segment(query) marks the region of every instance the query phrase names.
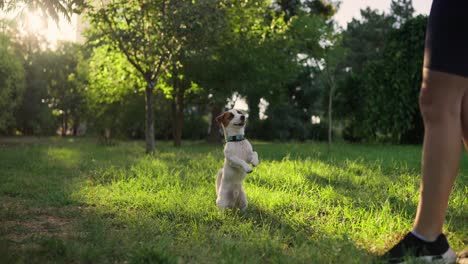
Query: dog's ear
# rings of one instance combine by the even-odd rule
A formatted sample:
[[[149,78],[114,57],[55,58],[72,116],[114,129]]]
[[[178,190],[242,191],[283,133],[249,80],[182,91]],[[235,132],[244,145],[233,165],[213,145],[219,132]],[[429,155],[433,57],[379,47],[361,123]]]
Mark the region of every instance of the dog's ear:
[[[232,120],[234,116],[235,115],[230,112],[224,112],[224,113],[218,116],[215,120],[218,124],[222,124],[225,128],[229,123],[231,119]]]
[[[225,111],[224,113],[223,113],[215,118],[216,123],[219,124],[221,123],[223,118],[226,113]]]

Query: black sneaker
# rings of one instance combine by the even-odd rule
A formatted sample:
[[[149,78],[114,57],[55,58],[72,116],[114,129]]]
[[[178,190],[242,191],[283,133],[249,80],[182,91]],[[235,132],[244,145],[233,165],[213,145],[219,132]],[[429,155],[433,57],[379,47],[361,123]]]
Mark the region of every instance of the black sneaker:
[[[404,263],[409,259],[416,259],[430,263],[436,263],[451,264],[456,262],[457,257],[454,251],[450,247],[444,234],[442,234],[437,237],[436,241],[432,242],[426,242],[416,237],[410,232],[395,246],[382,256],[384,261],[388,263]]]

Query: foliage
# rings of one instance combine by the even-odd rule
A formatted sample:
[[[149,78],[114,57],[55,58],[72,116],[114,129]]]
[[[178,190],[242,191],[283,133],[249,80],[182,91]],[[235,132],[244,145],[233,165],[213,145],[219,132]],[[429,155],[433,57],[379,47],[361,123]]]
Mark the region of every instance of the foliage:
[[[43,44],[45,40],[35,33],[20,34],[15,26],[11,24],[9,34],[14,40],[15,51],[21,59],[25,74],[25,85],[24,98],[21,103],[17,108],[15,112],[16,124],[16,129],[24,135],[54,135],[58,126],[59,126],[57,118],[53,116],[51,110],[46,102],[49,96],[47,81],[45,70],[48,66],[48,54],[50,53],[45,52]]]
[[[288,26],[282,14],[274,12],[269,9],[269,1],[227,1],[222,7],[221,13],[225,13],[224,18],[219,24],[224,25],[216,34],[214,45],[198,53],[189,63],[187,69],[187,75],[202,86],[206,90],[205,94],[210,95],[210,105],[226,105],[226,98],[230,98],[235,92],[247,97],[251,120],[258,119],[258,104],[261,97],[274,97],[279,95],[284,84],[291,80],[297,69],[292,48],[292,42],[288,33]]]
[[[88,14],[95,29],[91,36],[96,44],[106,43],[122,53],[128,61],[137,71],[147,84],[145,89],[146,99],[146,128],[147,152],[154,151],[153,104],[153,91],[155,87],[166,87],[166,93],[172,100],[173,133],[176,144],[180,144],[184,111],[187,96],[201,90],[193,88],[200,87],[187,78],[188,74],[185,67],[190,59],[198,55],[218,40],[212,36],[217,36],[218,29],[223,26],[222,20],[224,18],[221,6],[224,2],[212,1],[111,1],[105,5],[91,9]]]
[[[122,101],[125,96],[134,93],[138,93],[144,90],[144,80],[130,64],[123,54],[108,45],[102,45],[104,46],[95,47],[92,51],[90,57],[87,62],[88,72],[88,78],[89,84],[87,87],[87,93],[88,99],[92,105],[94,111],[102,110],[102,107],[106,104]]]
[[[83,60],[81,45],[63,42],[59,43],[54,50],[49,49],[44,37],[35,32],[22,32],[15,22],[1,21],[2,29],[12,40],[11,47],[20,60],[25,74],[25,85],[24,98],[14,110],[15,123],[11,128],[24,135],[53,135],[60,126],[64,134],[69,129],[76,135],[80,122],[84,121],[87,106],[84,101],[84,91],[83,87],[86,80],[86,76],[83,71],[84,67],[79,67]]]
[[[292,87],[291,83],[297,83],[295,79],[299,75],[304,77],[307,71],[297,59],[297,53],[305,46],[318,47],[321,29],[324,25],[324,20],[313,14],[304,13],[298,14],[298,10],[294,11],[294,15],[289,16],[280,9],[272,8],[267,1],[247,1],[243,2],[233,2],[226,8],[227,26],[223,33],[219,33],[219,41],[190,63],[196,67],[189,67],[189,75],[206,89],[206,94],[210,95],[210,101],[214,105],[219,104],[223,105],[233,93],[237,92],[246,97],[249,107],[250,123],[256,126],[258,121],[259,113],[258,105],[261,98],[271,102],[270,107],[274,107],[284,100],[290,100],[293,96],[293,90],[297,87]],[[308,81],[300,84],[307,88]],[[316,100],[309,100],[312,104]],[[302,94],[311,94],[307,91]],[[312,52],[318,53],[318,49]]]
[[[244,186],[250,205],[244,214],[229,212],[220,213],[215,203],[214,177],[223,162],[222,145],[188,143],[176,149],[168,142],[160,142],[156,156],[145,155],[143,142],[121,141],[113,147],[99,146],[94,139],[46,138],[41,140],[25,138],[15,142],[0,141],[9,148],[0,148],[2,167],[0,175],[2,202],[0,209],[0,255],[9,262],[60,263],[115,263],[153,261],[183,263],[374,263],[377,257],[397,242],[398,235],[411,229],[417,205],[418,196],[421,146],[365,145],[337,143],[333,152],[327,156],[326,144],[308,143],[304,144],[252,142],[261,159],[260,165],[245,178]],[[468,171],[468,158],[464,155],[452,194],[444,230],[454,250],[463,250],[468,236],[466,190]]]
[[[362,88],[362,84],[360,79],[360,75],[350,73],[338,81],[334,99],[335,111],[335,116],[338,116],[340,120],[344,123],[343,138],[348,141],[352,142],[356,142],[364,139],[364,134],[360,126],[359,121],[367,118],[362,106],[365,104],[365,92]]]
[[[123,3],[115,1],[104,7],[94,9],[90,15],[92,23],[96,27],[90,36],[93,44],[98,45],[109,42],[115,50],[119,50],[138,71],[142,73],[137,64],[148,65],[153,57],[166,71],[162,71],[155,87],[162,90],[172,102],[172,113],[174,138],[180,137],[181,123],[186,107],[192,100],[203,101],[218,109],[234,91],[248,97],[252,119],[258,118],[258,102],[262,96],[272,101],[280,101],[284,94],[283,87],[294,80],[302,66],[295,58],[300,45],[296,42],[308,43],[309,47],[320,39],[320,30],[317,26],[325,22],[311,14],[301,19],[291,19],[290,25],[286,23],[281,12],[269,11],[269,1],[203,1],[189,2],[171,1],[151,4],[147,6],[144,2],[133,2]],[[162,25],[153,29],[149,24],[147,31],[143,28],[144,18],[133,19],[133,15],[139,10],[148,9],[152,12],[164,6],[164,13],[158,13],[150,19],[161,16]],[[164,52],[149,54],[147,43],[161,47]],[[118,6],[125,10],[124,15],[116,11]],[[302,31],[308,34],[306,38],[299,35]],[[301,28],[306,23],[307,31]],[[151,79],[142,74],[146,81]]]
[[[186,112],[185,117],[185,122],[183,130],[182,138],[190,140],[202,140],[206,138],[208,130],[209,123],[205,115],[203,115],[203,111],[197,107],[192,107]]]
[[[333,14],[337,13],[337,8],[338,2],[332,3],[331,1],[317,0],[301,0],[303,1],[295,0],[275,0],[273,6],[274,7],[279,7],[276,9],[280,12],[284,12],[286,20],[288,20],[292,17],[300,15],[304,10],[308,10],[310,14],[322,16],[322,17],[327,19],[331,18]]]
[[[321,129],[311,124],[311,115],[319,116],[326,112],[321,102],[328,97],[329,84],[336,74],[337,63],[342,54],[337,51],[335,56],[332,52],[343,49],[336,40],[338,35],[335,35],[333,25],[311,12],[307,14],[303,12],[290,19],[288,30],[286,34],[290,41],[289,46],[283,44],[282,47],[288,50],[288,59],[295,64],[289,67],[286,77],[282,82],[278,82],[281,86],[276,94],[271,92],[265,97],[270,104],[268,108],[268,117],[276,120],[266,120],[266,131],[254,130],[256,135],[269,135],[273,129],[283,131],[281,136],[275,137],[283,140],[296,139],[302,140],[309,139],[323,139],[320,134]],[[265,139],[272,138],[260,136]]]
[[[10,40],[8,36],[7,36],[0,32],[0,110],[0,133],[13,133],[10,128],[14,127],[15,121],[14,112],[22,100],[25,87],[24,70],[22,66],[20,58],[15,53]]]
[[[343,46],[350,51],[346,56],[346,65],[352,73],[360,74],[366,62],[378,58],[386,45],[389,34],[393,27],[394,19],[389,16],[369,8],[360,11],[362,19],[358,20],[354,18],[348,23],[346,31],[343,32]]]
[[[144,102],[143,98],[138,98],[140,92],[143,88],[144,80],[130,64],[123,54],[108,45],[103,45],[92,49],[90,56],[86,62],[88,83],[86,87],[86,100],[92,114],[88,118],[91,130],[100,134],[106,129],[110,129],[111,136],[122,136],[130,134],[132,139],[141,133],[140,129],[144,129]],[[122,124],[123,120],[129,121],[125,124]],[[137,113],[143,116],[137,118]],[[132,116],[128,118],[124,118],[124,116]],[[141,103],[142,105],[135,104],[137,102]]]
[[[336,116],[346,125],[342,135],[347,139],[352,141],[369,140],[364,134],[360,121],[366,118],[366,114],[363,108],[365,101],[365,90],[362,88],[364,84],[361,79],[364,75],[363,70],[366,63],[379,59],[389,36],[393,28],[394,19],[386,14],[368,8],[361,10],[361,20],[355,19],[348,23],[347,28],[342,34],[342,47],[348,51],[343,59],[343,67],[348,71],[342,74],[337,82],[334,101]]]
[[[86,110],[84,87],[86,76],[83,76],[84,73],[79,69],[79,64],[83,59],[79,44],[63,42],[59,45],[55,51],[46,51],[45,55],[46,59],[43,75],[47,82],[48,92],[48,96],[45,101],[51,109],[53,114],[60,118],[62,122],[61,128],[62,130],[62,135],[65,135],[70,127],[73,128],[73,133],[76,134],[80,121]]]
[[[304,141],[309,139],[316,140],[326,140],[326,130],[324,135],[322,126],[327,123],[322,123],[322,125],[314,125],[311,122],[311,116],[309,116],[307,112],[289,103],[281,103],[272,107],[268,107],[266,114],[269,118],[247,125],[246,132],[249,137],[265,140],[277,140],[284,141],[295,140]]]
[[[338,84],[336,103],[337,107],[337,112],[345,124],[344,136],[348,139],[354,141],[364,140],[369,141],[381,141],[399,143],[422,143],[423,127],[418,108],[418,100],[420,84],[425,34],[426,18],[421,16],[411,18],[413,10],[410,1],[396,1],[392,1],[392,11],[389,15],[379,14],[371,10],[361,11],[364,17],[362,21],[353,20],[348,26],[347,30],[343,35],[343,46],[349,50],[345,62],[348,72]]]
[[[82,9],[85,5],[84,0],[20,0],[10,1],[8,0],[0,0],[0,10],[4,10],[9,11],[20,9],[40,10],[43,12],[44,16],[48,16],[52,18],[56,21],[59,21],[60,16],[63,16],[69,20],[72,12],[77,12]]]
[[[95,39],[95,42],[108,44],[120,51],[146,82],[150,83],[155,82],[168,63],[173,53],[178,48],[177,41],[170,35],[166,35],[166,22],[168,18],[172,13],[166,13],[166,3],[162,1],[122,1],[116,0],[100,5],[99,4],[88,10],[87,14],[90,21],[94,28],[90,37]]]
[[[288,122],[281,123],[281,119],[261,121],[266,124],[283,124],[279,127],[273,129],[281,129],[285,131],[291,131],[298,130],[303,132],[295,133],[284,132],[289,135],[281,139],[289,139],[292,134],[294,138],[303,140],[311,137],[309,132],[311,128],[310,119],[312,115],[320,116],[324,111],[321,102],[325,95],[327,90],[318,74],[321,62],[328,52],[322,44],[330,37],[326,36],[333,30],[333,25],[326,20],[336,11],[336,7],[326,1],[278,1],[275,10],[278,15],[277,20],[286,22],[283,26],[285,32],[273,38],[274,50],[281,52],[269,64],[282,64],[287,66],[283,68],[279,67],[274,71],[279,73],[282,79],[276,79],[273,84],[267,84],[268,88],[263,90],[257,88],[247,92],[249,103],[249,107],[252,112],[251,117],[255,127],[253,131],[256,136],[262,138],[269,138],[261,135],[268,135],[273,127],[262,125],[256,126],[255,124],[258,112],[251,110],[256,108],[258,101],[261,97],[269,102],[268,111],[279,113],[285,109],[285,105],[289,103]],[[256,128],[264,127],[269,129],[264,131]],[[269,118],[279,118],[275,115],[269,115]],[[272,57],[270,54],[264,57]],[[284,125],[292,125],[287,127]]]
[[[415,10],[412,4],[412,0],[392,0],[391,5],[391,14],[390,14],[395,20],[395,24],[393,25],[399,28],[399,27],[404,24],[410,19],[412,18]]]
[[[128,1],[117,0],[94,5],[88,11],[88,17],[94,29],[89,33],[96,44],[108,44],[123,54],[129,63],[133,66],[140,76],[146,82],[145,93],[146,124],[145,126],[146,152],[150,153],[155,151],[154,126],[154,88],[158,83],[160,77],[167,69],[171,63],[172,56],[177,53],[180,48],[179,40],[175,37],[171,27],[169,21],[176,11],[174,1],[167,4],[166,1]]]
[[[18,107],[15,113],[17,129],[24,135],[51,135],[55,134],[56,130],[60,125],[56,116],[52,115],[52,111],[47,102],[49,94],[47,79],[45,78],[44,69],[47,68],[47,53],[40,51],[36,52],[26,51],[27,56],[25,57],[24,66],[26,78],[26,87],[23,101]]]
[[[400,29],[395,29],[390,36],[381,60],[369,63],[365,68],[363,80],[366,98],[364,109],[368,117],[361,122],[368,137],[376,137],[380,140],[390,141],[396,143],[421,143],[423,138],[422,121],[419,111],[418,100],[422,76],[421,72],[424,52],[424,43],[427,21],[426,17],[419,16],[407,21]]]
[[[181,1],[177,2],[176,7],[177,11],[170,21],[174,37],[178,39],[180,44],[180,51],[174,54],[168,79],[169,88],[168,98],[171,99],[172,131],[175,146],[180,146],[183,135],[185,114],[191,114],[187,111],[189,104],[200,100],[200,97],[206,96],[207,92],[204,87],[200,86],[196,79],[191,78],[196,70],[193,67],[193,60],[201,61],[205,63],[210,60],[204,59],[212,55],[212,50],[218,48],[222,41],[221,37],[229,28],[226,27],[226,7],[222,6],[227,2],[221,1]],[[202,65],[202,70],[206,70],[206,65]]]

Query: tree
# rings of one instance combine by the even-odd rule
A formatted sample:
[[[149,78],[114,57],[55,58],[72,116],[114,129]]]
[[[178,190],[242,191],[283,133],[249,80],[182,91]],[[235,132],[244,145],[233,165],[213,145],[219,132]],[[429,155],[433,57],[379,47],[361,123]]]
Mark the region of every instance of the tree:
[[[351,51],[345,56],[345,66],[348,67],[350,72],[358,74],[362,71],[363,67],[366,62],[374,59],[380,55],[385,46],[388,37],[393,28],[394,19],[391,17],[370,8],[367,8],[360,11],[362,19],[358,20],[353,18],[351,22],[348,23],[347,28],[343,33],[343,47]]]
[[[210,12],[216,16],[210,19],[212,22],[205,26],[210,35],[197,42],[205,44],[203,48],[191,53],[183,61],[183,72],[192,80],[203,88],[202,93],[211,109],[210,141],[216,141],[218,132],[216,123],[214,119],[222,110],[228,99],[236,92],[247,97],[249,107],[250,123],[254,123],[258,118],[258,104],[262,95],[266,96],[271,93],[277,93],[281,84],[288,80],[288,73],[294,70],[294,64],[285,50],[286,46],[280,46],[280,40],[285,43],[289,41],[284,33],[286,28],[283,19],[270,10],[268,1],[223,1],[218,10]]]
[[[318,18],[310,15],[303,18],[298,25],[300,35],[304,36],[305,40],[300,42],[299,50],[302,55],[304,64],[314,69],[313,74],[324,83],[327,90],[326,95],[327,100],[328,124],[328,148],[331,149],[332,135],[332,128],[333,98],[335,90],[337,76],[340,74],[340,70],[343,68],[342,61],[345,54],[345,50],[341,44],[341,34],[335,31],[333,24],[325,23],[322,18]],[[308,28],[319,29],[318,32]]]
[[[16,124],[14,128],[23,134],[51,134],[55,132],[55,119],[52,115],[48,105],[43,102],[47,97],[47,85],[44,76],[44,66],[47,61],[44,55],[44,51],[46,40],[39,35],[32,32],[21,33],[15,21],[10,20],[0,20],[0,26],[1,30],[11,41],[11,48],[20,60],[24,70],[25,82],[25,87],[23,95],[23,99],[15,108],[14,113]]]
[[[146,152],[151,154],[155,149],[154,114],[154,90],[162,73],[164,73],[171,62],[172,56],[180,50],[180,45],[174,35],[170,30],[169,21],[176,11],[175,6],[175,1],[160,0],[156,1],[143,0],[139,1],[134,0],[132,1],[114,0],[108,2],[104,5],[90,9],[89,12],[90,22],[97,30],[92,38],[96,38],[96,42],[101,42],[108,43],[123,53],[128,61],[137,71],[146,83],[145,92],[146,126],[145,130]]]
[[[284,14],[272,11],[267,12],[268,8],[268,3],[263,1],[258,4],[240,4],[229,14],[230,20],[235,30],[232,39],[231,45],[228,45],[229,49],[225,54],[234,60],[231,68],[234,73],[230,79],[231,83],[231,87],[236,87],[236,91],[245,96],[249,107],[249,122],[253,125],[259,121],[259,105],[261,97],[269,101],[281,96],[284,86],[293,80],[297,73],[299,65],[295,59],[296,53],[294,42],[289,30],[291,25],[284,20]],[[241,13],[235,10],[243,10]]]
[[[413,17],[414,9],[412,4],[412,0],[392,0],[391,5],[391,9],[390,16],[394,18],[395,22],[394,26],[399,28],[402,25],[407,22],[407,21]]]
[[[394,30],[393,26],[396,19],[378,11],[368,8],[361,10],[361,20],[354,19],[348,23],[347,28],[342,34],[342,47],[348,51],[343,58],[343,67],[346,71],[337,82],[334,102],[336,116],[340,118],[345,124],[345,128],[342,135],[347,139],[354,141],[365,139],[364,133],[360,121],[364,119],[366,115],[364,107],[365,103],[366,93],[363,82],[365,65],[372,61],[380,59],[384,50],[390,34]]]
[[[180,47],[172,58],[168,76],[169,92],[166,93],[171,101],[173,122],[173,137],[175,146],[180,146],[183,128],[185,111],[187,104],[198,96],[205,95],[204,88],[196,81],[203,81],[196,78],[202,70],[203,74],[213,74],[213,72],[205,72],[207,69],[206,63],[210,62],[210,58],[214,49],[218,48],[223,41],[222,37],[230,28],[227,27],[226,19],[225,15],[229,6],[230,1],[222,1],[203,0],[199,1],[176,1],[173,7],[177,10],[168,22],[168,27],[173,34],[174,38],[178,40]],[[194,61],[198,62],[197,69],[194,68]]]
[[[13,50],[9,37],[0,32],[0,109],[3,109],[0,112],[0,133],[11,133],[15,132],[10,130],[14,125],[14,118],[13,114],[16,108],[21,102],[25,86],[24,73],[20,58],[17,57]]]
[[[320,137],[318,132],[323,128],[311,124],[311,116],[317,116],[324,112],[320,102],[324,95],[324,85],[317,72],[318,64],[323,57],[325,50],[320,44],[325,37],[325,33],[332,28],[330,18],[336,10],[337,4],[330,1],[289,1],[277,1],[279,8],[275,8],[276,14],[284,14],[277,18],[285,22],[286,34],[276,34],[279,38],[273,39],[276,45],[274,50],[281,51],[283,59],[274,58],[288,70],[280,69],[281,72],[285,72],[284,79],[277,81],[280,85],[272,95],[268,88],[267,96],[263,98],[268,100],[269,104],[267,111],[269,118],[261,122],[263,127],[269,131],[272,127],[280,125],[283,131],[289,131],[280,136],[283,140],[292,138],[304,140],[313,137],[317,139]],[[282,118],[283,122],[276,122],[270,118],[277,118],[283,111],[287,111],[287,118]],[[281,38],[289,40],[284,42]],[[272,88],[277,87],[273,84]]]
[[[14,22],[3,24],[3,29],[12,39],[12,47],[14,51],[21,60],[22,66],[25,72],[25,88],[22,101],[15,109],[14,115],[16,120],[15,129],[24,134],[54,134],[58,127],[62,127],[62,134],[66,133],[70,124],[73,134],[76,134],[79,122],[86,110],[83,92],[83,80],[77,65],[82,61],[81,49],[80,45],[69,43],[60,43],[56,50],[48,50],[46,40],[41,36],[32,32],[21,34]]]
[[[110,137],[122,133],[121,127],[125,126],[122,121],[123,117],[129,112],[134,113],[142,113],[142,117],[134,116],[126,125],[126,129],[131,129],[130,134],[134,133],[138,133],[142,121],[142,130],[145,131],[144,111],[134,110],[135,104],[145,100],[138,100],[134,97],[144,91],[145,81],[134,67],[129,63],[124,54],[109,45],[102,45],[93,48],[92,51],[83,68],[87,70],[86,100],[92,114],[88,118],[91,127],[98,130],[102,135]],[[128,104],[132,105],[129,109]]]
[[[178,81],[173,83],[184,84],[187,88],[192,81],[204,89],[198,90],[199,96],[205,97],[207,102],[210,106],[212,119],[221,112],[222,108],[226,103],[226,99],[236,92],[246,97],[249,105],[249,122],[251,127],[258,123],[259,113],[258,105],[262,97],[271,101],[282,101],[275,98],[283,98],[285,84],[290,84],[302,69],[296,58],[297,52],[295,41],[303,42],[303,35],[293,39],[289,24],[285,22],[283,13],[271,10],[268,1],[223,1],[220,6],[208,13],[214,17],[208,17],[211,23],[205,23],[203,27],[204,31],[193,35],[198,36],[197,41],[190,41],[190,37],[184,37],[185,43],[181,45],[181,52],[175,61],[180,62],[177,67],[177,73],[184,76],[185,82]],[[316,24],[310,24],[309,30],[314,31],[313,40],[307,39],[318,43],[320,34]],[[217,127],[212,120],[210,140],[216,139]],[[192,15],[193,24],[203,25],[203,21]],[[193,6],[190,10],[200,10],[207,9]],[[209,35],[200,35],[204,32],[209,32]],[[179,93],[179,98],[186,98],[180,95],[185,93]],[[189,32],[197,32],[195,28]],[[178,88],[173,86],[174,92]],[[182,102],[181,99],[174,102]],[[173,76],[175,71],[171,70]]]
[[[72,129],[72,133],[76,135],[77,129],[81,118],[84,114],[85,110],[83,85],[80,82],[78,72],[78,65],[82,58],[80,51],[80,46],[77,44],[64,42],[59,45],[56,51],[47,51],[45,56],[47,60],[45,67],[44,75],[46,79],[48,88],[48,97],[45,102],[49,105],[53,113],[61,119],[62,136],[66,135],[71,125]]]
[[[196,84],[187,79],[185,76],[178,71],[175,71],[171,79],[172,83],[172,89],[169,98],[171,99],[172,129],[172,134],[174,142],[174,146],[178,147],[181,146],[181,143],[183,128],[185,112],[185,108],[190,100],[191,95],[195,95],[200,92],[201,88]]]
[[[18,0],[16,1],[0,0],[0,10],[12,11],[14,10],[27,8],[28,9],[35,10],[39,9],[45,14],[43,15],[49,16],[55,20],[55,21],[59,21],[60,16],[63,16],[69,20],[70,20],[70,13],[78,11],[85,6],[85,0]]]
[[[141,53],[140,51],[148,48],[145,43],[130,45],[118,38],[112,42],[114,35],[129,35],[129,31],[136,31],[135,36],[127,37],[132,41],[149,42],[144,39],[155,38],[153,48],[149,48],[146,56],[141,56],[149,61],[137,61],[138,57],[131,63],[145,80],[157,77],[157,80],[150,81],[155,89],[161,89],[172,103],[173,129],[173,137],[176,145],[180,144],[181,139],[185,106],[194,93],[199,93],[202,89],[192,77],[196,75],[192,69],[193,61],[210,53],[206,51],[212,49],[220,41],[218,37],[222,32],[226,32],[225,11],[229,6],[230,1],[218,1],[207,0],[203,1],[162,1],[158,3],[165,9],[160,12],[161,22],[154,16],[148,14],[148,22],[157,25],[148,36],[138,35],[141,30],[137,28],[141,23],[134,24],[129,20],[138,19],[143,20],[138,13],[133,14],[128,12],[120,19],[123,25],[119,25],[120,34],[115,34],[117,26],[113,25],[118,19],[112,18],[113,22],[109,20],[110,15],[103,16],[96,10],[91,16],[99,29],[91,35],[97,40],[92,43],[100,44],[105,43],[111,44],[125,55],[127,59],[132,58],[132,52]],[[150,58],[155,59],[155,64],[161,65],[158,74],[148,77],[139,69],[150,63]],[[113,26],[108,30],[109,34],[102,34],[105,30],[101,23],[107,27]],[[146,9],[153,8],[159,6],[145,6]],[[161,47],[159,54],[154,47]],[[110,9],[107,4],[103,9]],[[206,69],[203,63],[201,69]],[[123,5],[122,3],[112,2],[116,4]],[[138,49],[138,45],[145,46]],[[134,0],[133,5],[138,4]],[[125,45],[118,44],[124,42]],[[147,117],[147,120],[153,119]]]
[[[328,95],[328,151],[331,151],[332,137],[332,129],[333,125],[332,121],[333,107],[333,100],[336,87],[336,79],[339,72],[342,68],[340,68],[340,63],[343,57],[345,50],[341,47],[340,40],[340,36],[332,33],[328,39],[331,42],[330,45],[325,48],[324,65],[325,70],[324,73],[324,77],[329,90]]]
[[[422,123],[416,104],[419,91],[424,44],[425,28],[425,17],[412,18],[414,10],[410,0],[393,0],[391,4],[391,12],[387,14],[380,14],[369,9],[361,10],[362,21],[354,20],[348,24],[348,28],[343,34],[343,47],[349,51],[345,57],[345,66],[348,71],[338,83],[336,101],[337,111],[344,121],[346,126],[343,133],[345,138],[351,140],[383,141],[397,143],[419,143],[422,138]]]
[[[310,14],[322,16],[327,19],[333,16],[334,13],[336,13],[337,5],[340,3],[335,3],[335,5],[329,1],[317,0],[276,0],[273,6],[280,7],[276,9],[281,12],[284,12],[286,21],[293,17],[301,14],[306,10]]]
[[[424,51],[424,43],[427,20],[425,16],[419,16],[409,20],[398,29],[394,29],[389,38],[381,59],[369,62],[365,67],[363,74],[361,78],[365,96],[364,109],[366,116],[360,123],[367,138],[380,141],[388,141],[394,143],[421,143],[423,136],[423,127],[418,105],[418,99],[422,77],[421,73]]]
[[[46,52],[41,44],[44,40],[40,37],[32,33],[20,37],[15,40],[15,48],[21,57],[23,66],[25,73],[25,77],[26,85],[24,95],[24,99],[15,111],[16,123],[16,128],[23,134],[27,135],[40,134],[47,135],[54,134],[58,126],[56,117],[52,115],[52,111],[47,102],[49,97],[48,90],[48,86],[47,73],[43,71],[48,67],[50,53]]]

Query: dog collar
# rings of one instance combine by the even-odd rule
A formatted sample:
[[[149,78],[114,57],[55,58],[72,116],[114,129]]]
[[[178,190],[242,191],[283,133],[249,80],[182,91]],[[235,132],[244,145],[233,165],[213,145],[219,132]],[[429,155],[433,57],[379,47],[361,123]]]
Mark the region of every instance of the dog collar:
[[[229,142],[234,142],[243,141],[245,139],[244,136],[245,135],[237,135],[233,136],[227,136],[227,137],[226,141]]]

